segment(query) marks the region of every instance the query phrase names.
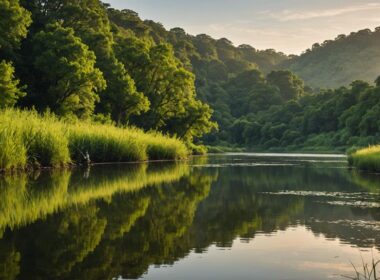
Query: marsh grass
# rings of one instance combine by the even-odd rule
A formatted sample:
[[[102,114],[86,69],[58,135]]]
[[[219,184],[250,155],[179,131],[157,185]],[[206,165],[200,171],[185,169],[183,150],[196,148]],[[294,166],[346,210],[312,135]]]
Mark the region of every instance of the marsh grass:
[[[349,155],[349,164],[360,169],[363,170],[374,172],[379,172],[380,170],[380,145],[376,145],[378,146],[373,146],[363,149],[357,151]]]
[[[25,166],[27,162],[27,151],[20,134],[16,129],[7,124],[0,123],[0,169],[16,169],[21,168]]]
[[[159,133],[155,132],[150,132],[146,134],[142,134],[135,130],[130,131],[135,137],[140,139],[140,141],[146,143],[147,152],[149,159],[156,160],[168,160],[177,159],[175,160],[184,159],[187,157],[189,152],[185,145],[181,142],[174,138],[170,138]]]
[[[157,133],[146,133],[135,128],[122,128],[109,125],[97,124],[89,122],[73,122],[63,121],[50,114],[40,115],[33,111],[25,111],[9,109],[0,112],[0,170],[11,170],[37,166],[52,167],[65,166],[72,163],[80,163],[86,160],[88,155],[92,163],[125,162],[153,160],[173,160],[184,159],[189,155],[185,144],[180,140]]]
[[[129,130],[115,127],[108,125],[82,124],[78,124],[80,123],[67,126],[67,131],[69,142],[69,147],[72,159],[77,162],[83,160],[85,154],[89,154],[91,161],[99,163],[102,162],[120,162],[143,161],[148,160],[147,149],[147,143],[138,138],[138,136],[143,133],[139,131],[135,136],[131,134]]]
[[[355,272],[355,276],[342,276],[348,279],[355,280],[380,280],[380,274],[378,266],[379,266],[380,262],[380,261],[376,261],[373,257],[371,264],[366,264],[362,258],[362,266],[359,270],[353,263],[352,265]]]

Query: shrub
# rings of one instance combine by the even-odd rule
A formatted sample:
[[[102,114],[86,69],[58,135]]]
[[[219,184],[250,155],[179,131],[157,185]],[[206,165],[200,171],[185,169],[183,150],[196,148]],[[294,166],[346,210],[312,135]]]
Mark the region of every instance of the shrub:
[[[376,145],[378,146],[371,146],[367,148],[359,150],[349,155],[349,163],[353,166],[363,170],[375,172],[380,172],[380,145]]]

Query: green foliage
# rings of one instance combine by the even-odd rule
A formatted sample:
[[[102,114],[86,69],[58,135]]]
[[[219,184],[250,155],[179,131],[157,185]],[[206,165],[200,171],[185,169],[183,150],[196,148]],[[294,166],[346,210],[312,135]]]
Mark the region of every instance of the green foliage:
[[[89,50],[93,51],[96,57],[96,62],[95,67],[101,70],[106,81],[107,87],[103,86],[99,88],[98,92],[100,97],[100,102],[96,108],[97,112],[105,114],[110,114],[117,123],[127,123],[130,115],[137,114],[147,110],[149,104],[141,91],[137,93],[134,82],[126,71],[124,66],[116,59],[113,48],[114,41],[110,23],[108,19],[104,5],[99,0],[75,1],[67,1],[47,0],[45,1],[25,1],[24,6],[28,8],[32,13],[34,21],[32,28],[38,30],[45,26],[53,23],[60,22],[64,28],[70,28],[74,30],[76,36],[80,38],[82,42],[88,46]],[[34,89],[36,95],[41,94],[45,94],[46,89]],[[35,105],[36,101],[31,100],[31,105]],[[32,79],[31,84],[36,80]]]
[[[5,61],[1,61],[0,66],[0,108],[13,107],[17,103],[18,99],[24,97],[25,95],[24,89],[19,87],[19,83],[20,81],[15,78],[14,73],[15,70],[12,64]]]
[[[171,160],[184,159],[189,155],[185,144],[179,140],[156,133],[146,133],[133,128],[119,128],[112,125],[73,122],[73,123],[61,121],[51,115],[40,116],[35,112],[21,111],[8,109],[0,112],[0,143],[3,148],[0,151],[0,170],[8,170],[27,167],[28,165],[57,166],[65,165],[73,161],[79,163],[87,159],[87,153],[92,162],[112,162],[143,161],[149,159]]]
[[[36,108],[40,113],[49,110],[68,119],[92,119],[102,124],[133,125],[145,131],[156,131],[182,140],[191,146],[191,142],[209,145],[265,149],[290,150],[308,148],[317,150],[326,149],[344,149],[354,145],[360,147],[378,142],[380,138],[378,115],[380,111],[378,96],[379,79],[375,88],[371,83],[380,72],[375,62],[369,68],[367,61],[376,61],[379,55],[378,48],[380,29],[359,31],[348,36],[340,36],[334,41],[328,41],[299,56],[287,56],[272,49],[259,51],[248,45],[235,46],[227,38],[215,39],[205,34],[194,36],[188,34],[181,28],[166,30],[162,24],[149,20],[142,20],[136,12],[129,10],[116,10],[98,0],[73,1],[69,0],[20,0],[11,2],[2,0],[0,4],[8,11],[7,16],[0,19],[0,30],[14,51],[10,58],[16,62],[14,72],[9,64],[3,67],[3,83],[8,83],[6,99],[1,107],[13,106],[16,102],[23,107]],[[112,158],[171,158],[184,157],[181,145],[171,150],[152,143],[150,154],[140,147],[134,155],[118,145],[106,144],[114,147]],[[368,82],[356,81],[349,88],[344,87],[333,90],[317,90],[313,92],[300,78],[304,79],[307,85],[317,88],[324,86],[341,86],[352,80],[361,79]],[[91,132],[85,138],[92,151],[101,149],[97,142],[90,144],[90,137],[96,137],[107,142],[103,135],[97,136]],[[27,86],[27,96],[20,100],[22,89],[18,89],[18,79]],[[108,157],[103,152],[99,152],[99,159]],[[21,43],[20,51],[14,47]],[[15,22],[22,14],[23,20]],[[27,28],[30,24],[27,38]]]
[[[166,136],[160,133],[156,132],[150,132],[142,135],[140,131],[140,134],[139,140],[147,144],[147,152],[149,159],[158,160],[163,160],[184,159],[188,157],[189,151],[183,143],[182,141],[176,138]],[[136,134],[139,132],[135,130]]]
[[[281,71],[273,71],[268,74],[267,79],[269,83],[275,86],[279,89],[282,99],[286,101],[300,98],[304,93],[304,82],[291,72],[287,70],[283,70]]]
[[[321,44],[315,44],[312,49],[309,49],[300,56],[296,56],[290,60],[283,62],[281,67],[289,69],[301,77],[308,85],[317,88],[348,86],[354,80],[363,80],[369,82],[373,82],[380,72],[380,51],[378,47],[380,43],[380,28],[377,28],[373,31],[366,29],[357,32],[353,32],[349,35],[340,35],[334,40],[328,40]]]
[[[99,99],[97,93],[106,87],[106,84],[102,74],[95,66],[96,57],[81,40],[81,39],[75,36],[73,29],[63,27],[59,24],[47,25],[46,29],[36,34],[33,40],[34,46],[35,67],[41,77],[37,87],[42,90],[41,94],[36,97],[46,102],[42,108],[49,108],[54,112],[60,115],[68,115],[73,114],[81,118],[88,118],[94,110],[95,104]]]
[[[146,160],[147,159],[146,148],[147,150],[146,144],[122,129],[117,128],[113,126],[100,125],[80,124],[69,126],[69,141],[71,156],[76,162],[80,162],[85,159],[86,154],[89,154],[91,161],[96,162],[122,162]]]
[[[138,126],[147,129],[151,129],[160,130],[185,140],[192,141],[193,137],[199,137],[215,128],[216,124],[210,121],[212,112],[207,105],[196,99],[193,74],[185,69],[182,65],[175,57],[172,48],[166,44],[162,44],[150,47],[140,39],[133,37],[120,38],[116,48],[118,56],[127,68],[136,82],[137,89],[145,94],[149,100],[150,104],[149,110],[140,116],[132,118],[132,122]]]
[[[202,145],[196,145],[191,143],[188,145],[190,150],[192,151],[192,155],[206,155],[208,152],[208,148],[206,146]]]
[[[362,170],[370,171],[375,172],[379,172],[380,170],[380,147],[378,146],[371,146],[371,147],[359,150],[349,155],[349,160],[350,164]]]
[[[9,170],[11,169],[22,168],[26,165],[27,161],[27,150],[23,142],[23,139],[20,131],[14,126],[10,123],[4,123],[2,119],[0,130],[0,147],[1,145],[0,154],[0,168]]]
[[[190,57],[182,55],[177,47],[183,49],[183,42],[159,24],[149,21],[143,22],[134,11],[126,10],[120,11],[113,9],[97,0],[76,1],[60,0],[27,1],[23,0],[21,4],[31,12],[33,20],[30,36],[23,46],[21,53],[23,57],[20,68],[22,79],[28,86],[29,97],[22,104],[42,111],[47,108],[61,115],[75,115],[81,118],[89,118],[93,113],[111,116],[112,120],[119,125],[133,124],[147,131],[153,129],[191,142],[194,137],[200,137],[217,127],[211,120],[212,110],[198,99],[195,89],[195,76],[188,69],[191,63]],[[75,69],[68,71],[72,63],[80,61],[81,57],[87,58],[79,64],[84,69]],[[74,93],[68,97],[71,91],[64,87],[84,88],[82,93]],[[35,58],[31,61],[28,50],[32,47],[35,51]],[[91,78],[83,74],[85,68],[89,73],[97,71]],[[75,85],[83,82],[79,78],[89,82],[84,87]],[[173,49],[174,41],[176,41],[175,50]],[[71,58],[66,52],[72,54]],[[56,30],[52,31],[53,25]],[[75,79],[76,84],[71,80]]]
[[[27,29],[31,22],[31,16],[29,12],[20,6],[19,0],[0,0],[0,56],[9,53],[13,48],[18,47],[21,40],[26,36],[28,31]]]
[[[64,165],[70,162],[68,143],[67,139],[61,126],[57,125],[57,121],[54,117],[47,115],[44,117],[39,117],[36,112],[25,112],[8,109],[0,113],[0,120],[2,131],[2,144],[6,148],[2,150],[3,157],[0,167],[0,169],[5,170],[20,168],[24,168],[28,165],[40,164],[44,166],[57,166]]]
[[[124,124],[128,122],[131,116],[140,114],[147,111],[150,104],[148,98],[141,92],[137,91],[134,81],[127,72],[123,64],[117,61],[115,61],[110,71],[117,74],[110,76],[106,76],[108,83],[107,90],[101,94],[101,98],[100,111],[110,114],[113,120],[120,124]]]
[[[212,137],[212,135],[205,138],[205,142],[218,145],[223,139],[230,143],[261,150],[273,149],[280,150],[334,150],[343,151],[353,146],[363,147],[380,142],[380,124],[377,117],[380,112],[380,87],[371,85],[362,81],[354,81],[348,89],[344,87],[334,90],[328,90],[317,93],[309,93],[307,88],[299,89],[300,94],[289,100],[279,99],[280,89],[276,86],[275,90],[270,91],[269,81],[258,79],[251,84],[256,86],[252,91],[252,102],[249,94],[239,94],[240,88],[249,90],[243,79],[238,79],[238,86],[226,88],[228,93],[234,93],[233,101],[229,102],[227,98],[224,105],[235,104],[229,109],[233,118],[229,117],[222,128],[226,133],[221,132]],[[256,92],[259,85],[268,87],[262,92],[268,96],[266,102],[261,100]],[[214,117],[221,117],[223,124],[224,115],[218,115]],[[289,73],[285,71],[285,76],[290,77]],[[297,84],[302,85],[301,81]]]

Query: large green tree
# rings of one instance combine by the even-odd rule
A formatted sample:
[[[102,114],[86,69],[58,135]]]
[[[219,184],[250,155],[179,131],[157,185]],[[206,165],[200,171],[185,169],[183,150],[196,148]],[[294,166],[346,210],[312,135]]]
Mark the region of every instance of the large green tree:
[[[124,66],[119,62],[115,56],[113,47],[114,41],[110,23],[107,15],[105,5],[98,0],[85,0],[81,1],[73,0],[24,0],[23,5],[32,11],[34,23],[33,28],[37,30],[50,23],[61,22],[63,27],[72,28],[77,36],[96,54],[96,67],[101,70],[107,83],[107,87],[105,87],[99,92],[100,102],[98,105],[98,111],[111,115],[116,121],[125,123],[128,119],[130,115],[139,114],[147,110],[149,103],[142,93],[136,90],[134,82],[127,72]]]
[[[136,125],[149,129],[161,130],[184,139],[192,139],[193,136],[200,136],[209,131],[216,126],[210,119],[212,112],[208,106],[197,100],[195,88],[195,78],[193,74],[185,69],[182,64],[175,56],[172,47],[167,44],[162,44],[151,46],[132,36],[119,38],[118,43],[116,48],[118,57],[124,64],[136,82],[137,89],[145,94],[148,98],[150,102],[150,110],[140,116],[133,119]]]
[[[63,27],[60,23],[47,25],[46,29],[36,34],[33,40],[34,46],[33,56],[35,57],[34,64],[40,78],[37,84],[41,92],[37,97],[44,107],[48,107],[55,112],[61,115],[74,114],[79,117],[86,118],[90,116],[94,110],[95,104],[99,99],[98,92],[102,90],[106,87],[106,83],[100,70],[95,67],[96,58],[93,52],[83,43],[79,37],[75,36],[73,29]]]
[[[269,83],[275,86],[279,89],[281,97],[285,100],[297,99],[304,94],[304,84],[302,80],[298,78],[295,74],[287,70],[282,70],[278,71],[273,71],[267,75],[267,79]]]

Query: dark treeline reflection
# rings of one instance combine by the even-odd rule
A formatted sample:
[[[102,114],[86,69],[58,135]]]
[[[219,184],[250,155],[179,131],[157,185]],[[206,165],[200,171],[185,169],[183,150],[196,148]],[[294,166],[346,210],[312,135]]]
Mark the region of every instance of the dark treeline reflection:
[[[184,163],[95,167],[87,171],[80,171],[1,178],[0,224],[2,228],[0,242],[0,279],[111,279],[121,276],[125,278],[139,278],[147,271],[150,265],[172,264],[176,261],[187,256],[192,250],[202,253],[212,244],[222,247],[230,247],[237,237],[247,242],[258,234],[275,232],[293,226],[304,225],[316,234],[323,234],[329,238],[338,238],[343,242],[362,247],[380,246],[380,236],[378,208],[331,204],[336,197],[297,195],[279,195],[278,191],[335,192],[341,197],[351,193],[377,203],[379,186],[374,176],[355,173],[343,168],[326,168],[336,167],[337,163],[325,163],[321,166],[313,163],[304,163],[291,166],[281,165],[245,166],[243,161],[231,165],[222,160],[198,158],[193,166]]]

